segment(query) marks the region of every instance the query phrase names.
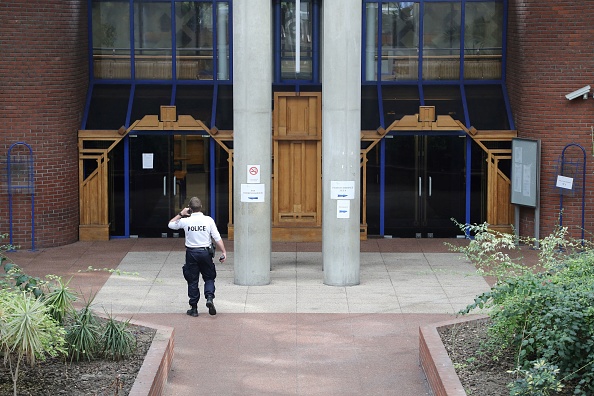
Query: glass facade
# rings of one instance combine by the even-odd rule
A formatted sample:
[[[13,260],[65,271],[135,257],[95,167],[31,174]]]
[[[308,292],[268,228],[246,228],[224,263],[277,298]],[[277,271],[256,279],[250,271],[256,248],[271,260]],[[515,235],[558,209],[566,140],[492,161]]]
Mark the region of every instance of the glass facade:
[[[502,78],[503,28],[504,10],[503,1],[452,1],[426,0],[417,2],[366,1],[364,7],[365,36],[364,41],[364,81],[435,81],[468,79],[489,80],[497,80]]]
[[[386,128],[403,117],[418,113],[420,106],[434,106],[436,115],[448,115],[469,128],[495,130],[513,127],[505,90],[504,28],[506,0],[437,0],[399,1],[363,0],[361,129],[366,130]],[[210,127],[233,130],[232,40],[232,0],[91,0],[91,90],[82,129],[115,129],[129,125],[149,114],[160,114],[160,106],[176,106],[178,114],[188,114]],[[480,221],[484,215],[485,185],[484,155],[471,140],[458,132],[433,134],[411,131],[390,134],[368,154],[367,175],[367,216],[369,234],[411,236],[421,226],[423,233],[450,236],[449,219]],[[130,161],[112,160],[114,176],[110,179],[112,215],[134,217],[132,201],[144,195],[133,191],[135,183],[151,177],[156,203],[167,197],[166,211],[179,207],[191,187],[212,207],[209,212],[228,222],[229,164],[226,152],[201,130],[180,135],[164,130],[159,137],[139,132],[116,151],[118,156],[128,156]],[[322,0],[271,0],[274,63],[273,92],[318,92],[322,91],[320,74]],[[148,149],[161,159],[150,172],[137,164]],[[112,219],[112,232],[119,234],[143,234],[143,230],[131,230],[120,220]]]
[[[230,81],[230,45],[229,2],[214,0],[180,1],[169,0],[163,1],[150,1],[132,0],[132,8],[129,1],[112,1],[92,0],[92,35],[93,75],[94,79],[173,80],[207,80]]]

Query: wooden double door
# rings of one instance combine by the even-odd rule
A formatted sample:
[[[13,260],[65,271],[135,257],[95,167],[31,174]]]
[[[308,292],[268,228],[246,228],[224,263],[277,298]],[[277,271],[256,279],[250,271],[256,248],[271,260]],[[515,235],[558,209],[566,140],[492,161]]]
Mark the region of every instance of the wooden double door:
[[[322,124],[321,93],[283,93],[274,94],[273,131],[273,183],[272,236],[274,241],[321,241],[322,201]]]

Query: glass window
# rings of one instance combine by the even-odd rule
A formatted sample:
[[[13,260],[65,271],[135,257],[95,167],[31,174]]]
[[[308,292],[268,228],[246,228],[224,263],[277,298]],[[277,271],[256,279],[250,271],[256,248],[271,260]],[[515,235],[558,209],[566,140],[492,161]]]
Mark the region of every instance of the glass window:
[[[385,128],[389,127],[394,121],[399,120],[406,115],[415,114],[419,112],[420,101],[419,92],[417,85],[405,86],[395,85],[382,87],[383,98],[384,124]]]
[[[361,86],[361,129],[366,130],[374,130],[381,126],[380,124],[378,96],[378,87],[374,85],[372,86]]]
[[[470,125],[479,130],[508,130],[510,127],[502,89],[500,85],[466,85],[465,89],[470,122]]]
[[[135,90],[134,99],[131,114],[130,124],[131,124],[147,115],[160,115],[160,106],[169,106],[171,102],[172,87],[169,85],[138,85]]]
[[[177,78],[181,80],[212,80],[214,67],[213,62],[213,42],[214,38],[213,25],[213,10],[212,3],[186,2],[175,3],[176,13],[176,68]]]
[[[293,0],[291,1],[281,1],[280,8],[280,16],[281,78],[284,80],[313,80],[313,4],[313,0]]]
[[[95,85],[93,89],[89,109],[86,125],[82,129],[95,130],[116,130],[125,125],[129,99],[130,95],[130,85],[113,85]]]
[[[461,93],[459,85],[427,85],[423,87],[425,105],[430,106],[435,106],[435,115],[449,115],[454,119],[460,121],[465,125],[465,119]]]
[[[211,85],[178,85],[176,89],[176,101],[175,99],[176,110],[178,115],[191,115],[194,119],[202,121],[208,128],[210,125],[212,116],[213,86]]]
[[[109,1],[105,2],[93,1],[92,6],[92,29],[93,63],[93,74],[95,78],[104,79],[128,79],[131,77],[130,60],[130,31],[129,8],[128,2],[116,1]]]
[[[502,51],[503,29],[503,4],[491,2],[466,3],[465,20],[464,49],[464,75],[465,79],[500,79],[502,75]]]
[[[218,89],[217,101],[216,122],[216,126],[221,130],[233,130],[233,87],[230,85],[221,85]]]
[[[424,3],[423,34],[423,79],[428,80],[458,80],[460,77],[460,50],[461,4],[452,2],[441,2],[437,3]]]
[[[365,81],[376,81],[377,66],[378,36],[377,30],[378,22],[378,3],[367,3],[366,8],[365,42]]]
[[[418,80],[418,45],[419,3],[409,2],[382,3],[382,80]]]
[[[135,74],[137,79],[172,79],[172,60],[171,56],[172,42],[172,33],[171,4],[158,2],[146,2],[135,0],[134,5],[134,33],[135,55]]]

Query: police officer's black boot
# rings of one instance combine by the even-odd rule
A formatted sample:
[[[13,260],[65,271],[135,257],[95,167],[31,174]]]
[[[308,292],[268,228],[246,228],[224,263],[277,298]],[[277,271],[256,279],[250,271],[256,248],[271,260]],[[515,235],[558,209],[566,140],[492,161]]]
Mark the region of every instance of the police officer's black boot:
[[[199,316],[197,309],[197,305],[191,305],[191,309],[187,310],[187,315],[189,315],[195,317]]]
[[[210,316],[211,315],[216,315],[216,309],[213,302],[213,297],[208,295],[206,305],[208,307]]]

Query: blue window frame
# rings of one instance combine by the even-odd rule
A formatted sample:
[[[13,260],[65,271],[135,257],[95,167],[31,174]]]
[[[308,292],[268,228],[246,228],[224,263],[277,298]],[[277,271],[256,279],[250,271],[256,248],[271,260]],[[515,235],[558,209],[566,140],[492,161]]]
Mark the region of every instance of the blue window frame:
[[[320,84],[319,70],[320,64],[319,58],[320,40],[320,8],[321,0],[274,0],[273,4],[274,10],[273,15],[274,23],[274,86],[293,86],[298,92],[301,86]]]

